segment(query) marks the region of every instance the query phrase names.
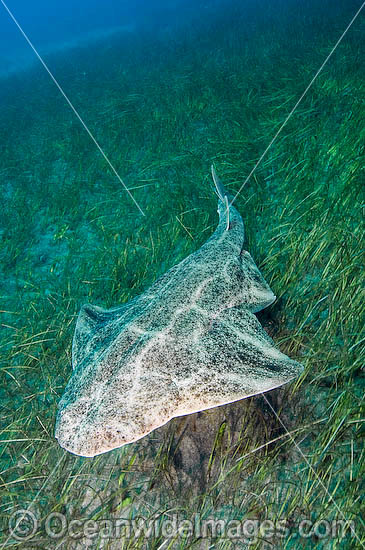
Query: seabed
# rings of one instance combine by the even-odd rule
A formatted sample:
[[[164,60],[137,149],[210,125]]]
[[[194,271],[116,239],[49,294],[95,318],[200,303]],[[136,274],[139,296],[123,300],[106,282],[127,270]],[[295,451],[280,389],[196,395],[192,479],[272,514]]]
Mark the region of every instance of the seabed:
[[[236,192],[360,5],[359,1],[317,3],[265,3],[265,8],[246,16],[231,2],[167,27],[111,35],[83,46],[47,55],[47,63],[146,214],[142,217],[42,67],[35,64],[0,81],[0,121],[2,214],[0,218],[1,376],[0,508],[3,525],[0,548],[188,549],[357,549],[365,544],[361,512],[361,486],[364,453],[361,439],[364,349],[361,247],[363,214],[364,96],[363,14],[354,24],[235,202],[245,221],[248,249],[277,297],[277,301],[258,317],[283,352],[305,365],[304,375],[284,388],[260,396],[170,422],[142,440],[93,459],[77,457],[62,450],[54,437],[55,410],[71,372],[71,345],[77,313],[84,302],[111,308],[142,292],[162,273],[200,247],[213,231],[217,221],[216,204],[208,170],[212,162],[232,195]],[[164,521],[186,520],[243,521],[285,523],[286,532],[235,524],[238,536],[226,531],[163,531]],[[27,541],[9,530],[9,516],[18,509],[30,510],[37,520],[36,530]],[[99,522],[119,519],[158,523],[160,529],[109,532]],[[60,531],[60,516],[46,520],[50,512],[60,514],[76,529]],[[337,520],[349,522],[342,536],[327,527]],[[94,520],[98,526],[93,537],[83,531],[86,520]],[[313,522],[306,535],[298,532],[300,520]]]

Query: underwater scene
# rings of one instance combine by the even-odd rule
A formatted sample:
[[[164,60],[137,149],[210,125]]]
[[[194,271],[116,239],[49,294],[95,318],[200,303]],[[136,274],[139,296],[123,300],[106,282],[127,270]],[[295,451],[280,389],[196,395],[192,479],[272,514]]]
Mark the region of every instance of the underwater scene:
[[[95,0],[88,1],[0,0],[0,302],[0,549],[49,550],[209,550],[359,550],[365,547],[364,516],[364,288],[365,2],[358,0]]]

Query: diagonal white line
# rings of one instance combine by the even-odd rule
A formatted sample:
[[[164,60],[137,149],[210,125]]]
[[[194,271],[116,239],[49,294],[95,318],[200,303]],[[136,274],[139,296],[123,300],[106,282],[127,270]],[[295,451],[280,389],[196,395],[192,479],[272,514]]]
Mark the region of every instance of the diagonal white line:
[[[72,110],[105,160],[123,187],[135,204],[142,215],[145,216],[143,211],[125,184],[115,168],[96,139],[79,113],[45,62],[27,35],[17,20],[4,1],[5,0],[0,0],[5,9],[37,57],[66,101],[69,106]]]
[[[289,431],[286,427],[277,413],[269,401],[264,393],[262,395],[268,405],[274,414],[296,448],[308,466],[310,470],[313,474],[324,490],[327,495],[334,505],[342,519],[346,522],[347,520],[342,511],[339,507],[331,494],[328,490],[320,477],[313,468]],[[352,531],[355,537],[364,549],[365,548],[355,531]]]
[[[245,186],[272,146],[292,116],[323,69],[352,25],[364,7],[365,5],[365,1],[363,3],[350,22],[324,61],[306,88],[276,133],[258,160],[242,184],[230,203],[231,206],[235,200]]]

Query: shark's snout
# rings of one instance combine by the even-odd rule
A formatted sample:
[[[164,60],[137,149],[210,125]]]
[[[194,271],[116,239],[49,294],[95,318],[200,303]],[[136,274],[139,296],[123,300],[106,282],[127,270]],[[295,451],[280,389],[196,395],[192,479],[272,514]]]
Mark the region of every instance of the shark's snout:
[[[138,433],[138,427],[119,418],[113,418],[103,421],[103,416],[97,417],[92,421],[92,415],[86,414],[80,416],[78,404],[76,403],[59,410],[56,421],[55,436],[62,448],[76,455],[87,457],[92,457],[122,446],[134,440],[133,434]]]

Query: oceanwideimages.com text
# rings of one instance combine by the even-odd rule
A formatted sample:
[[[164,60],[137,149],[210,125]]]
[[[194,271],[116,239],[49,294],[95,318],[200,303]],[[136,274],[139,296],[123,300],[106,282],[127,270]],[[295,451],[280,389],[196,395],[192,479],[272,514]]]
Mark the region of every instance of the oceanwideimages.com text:
[[[162,537],[166,539],[181,537],[186,538],[191,537],[212,539],[217,538],[225,538],[243,542],[248,545],[254,544],[260,539],[285,539],[295,533],[296,537],[304,539],[314,537],[318,540],[329,539],[340,539],[355,536],[355,526],[353,521],[344,519],[326,520],[301,519],[297,522],[285,519],[276,520],[267,519],[263,520],[255,518],[243,519],[221,519],[211,518],[203,519],[197,514],[191,519],[183,519],[176,515],[166,516],[149,519],[138,517],[134,519],[117,518],[96,520],[87,518],[69,519],[63,514],[56,512],[51,513],[40,521],[31,510],[16,510],[9,519],[9,535],[16,540],[30,540],[46,534],[50,539],[56,540],[63,539],[67,537],[76,540],[113,539],[111,540],[138,538]]]

